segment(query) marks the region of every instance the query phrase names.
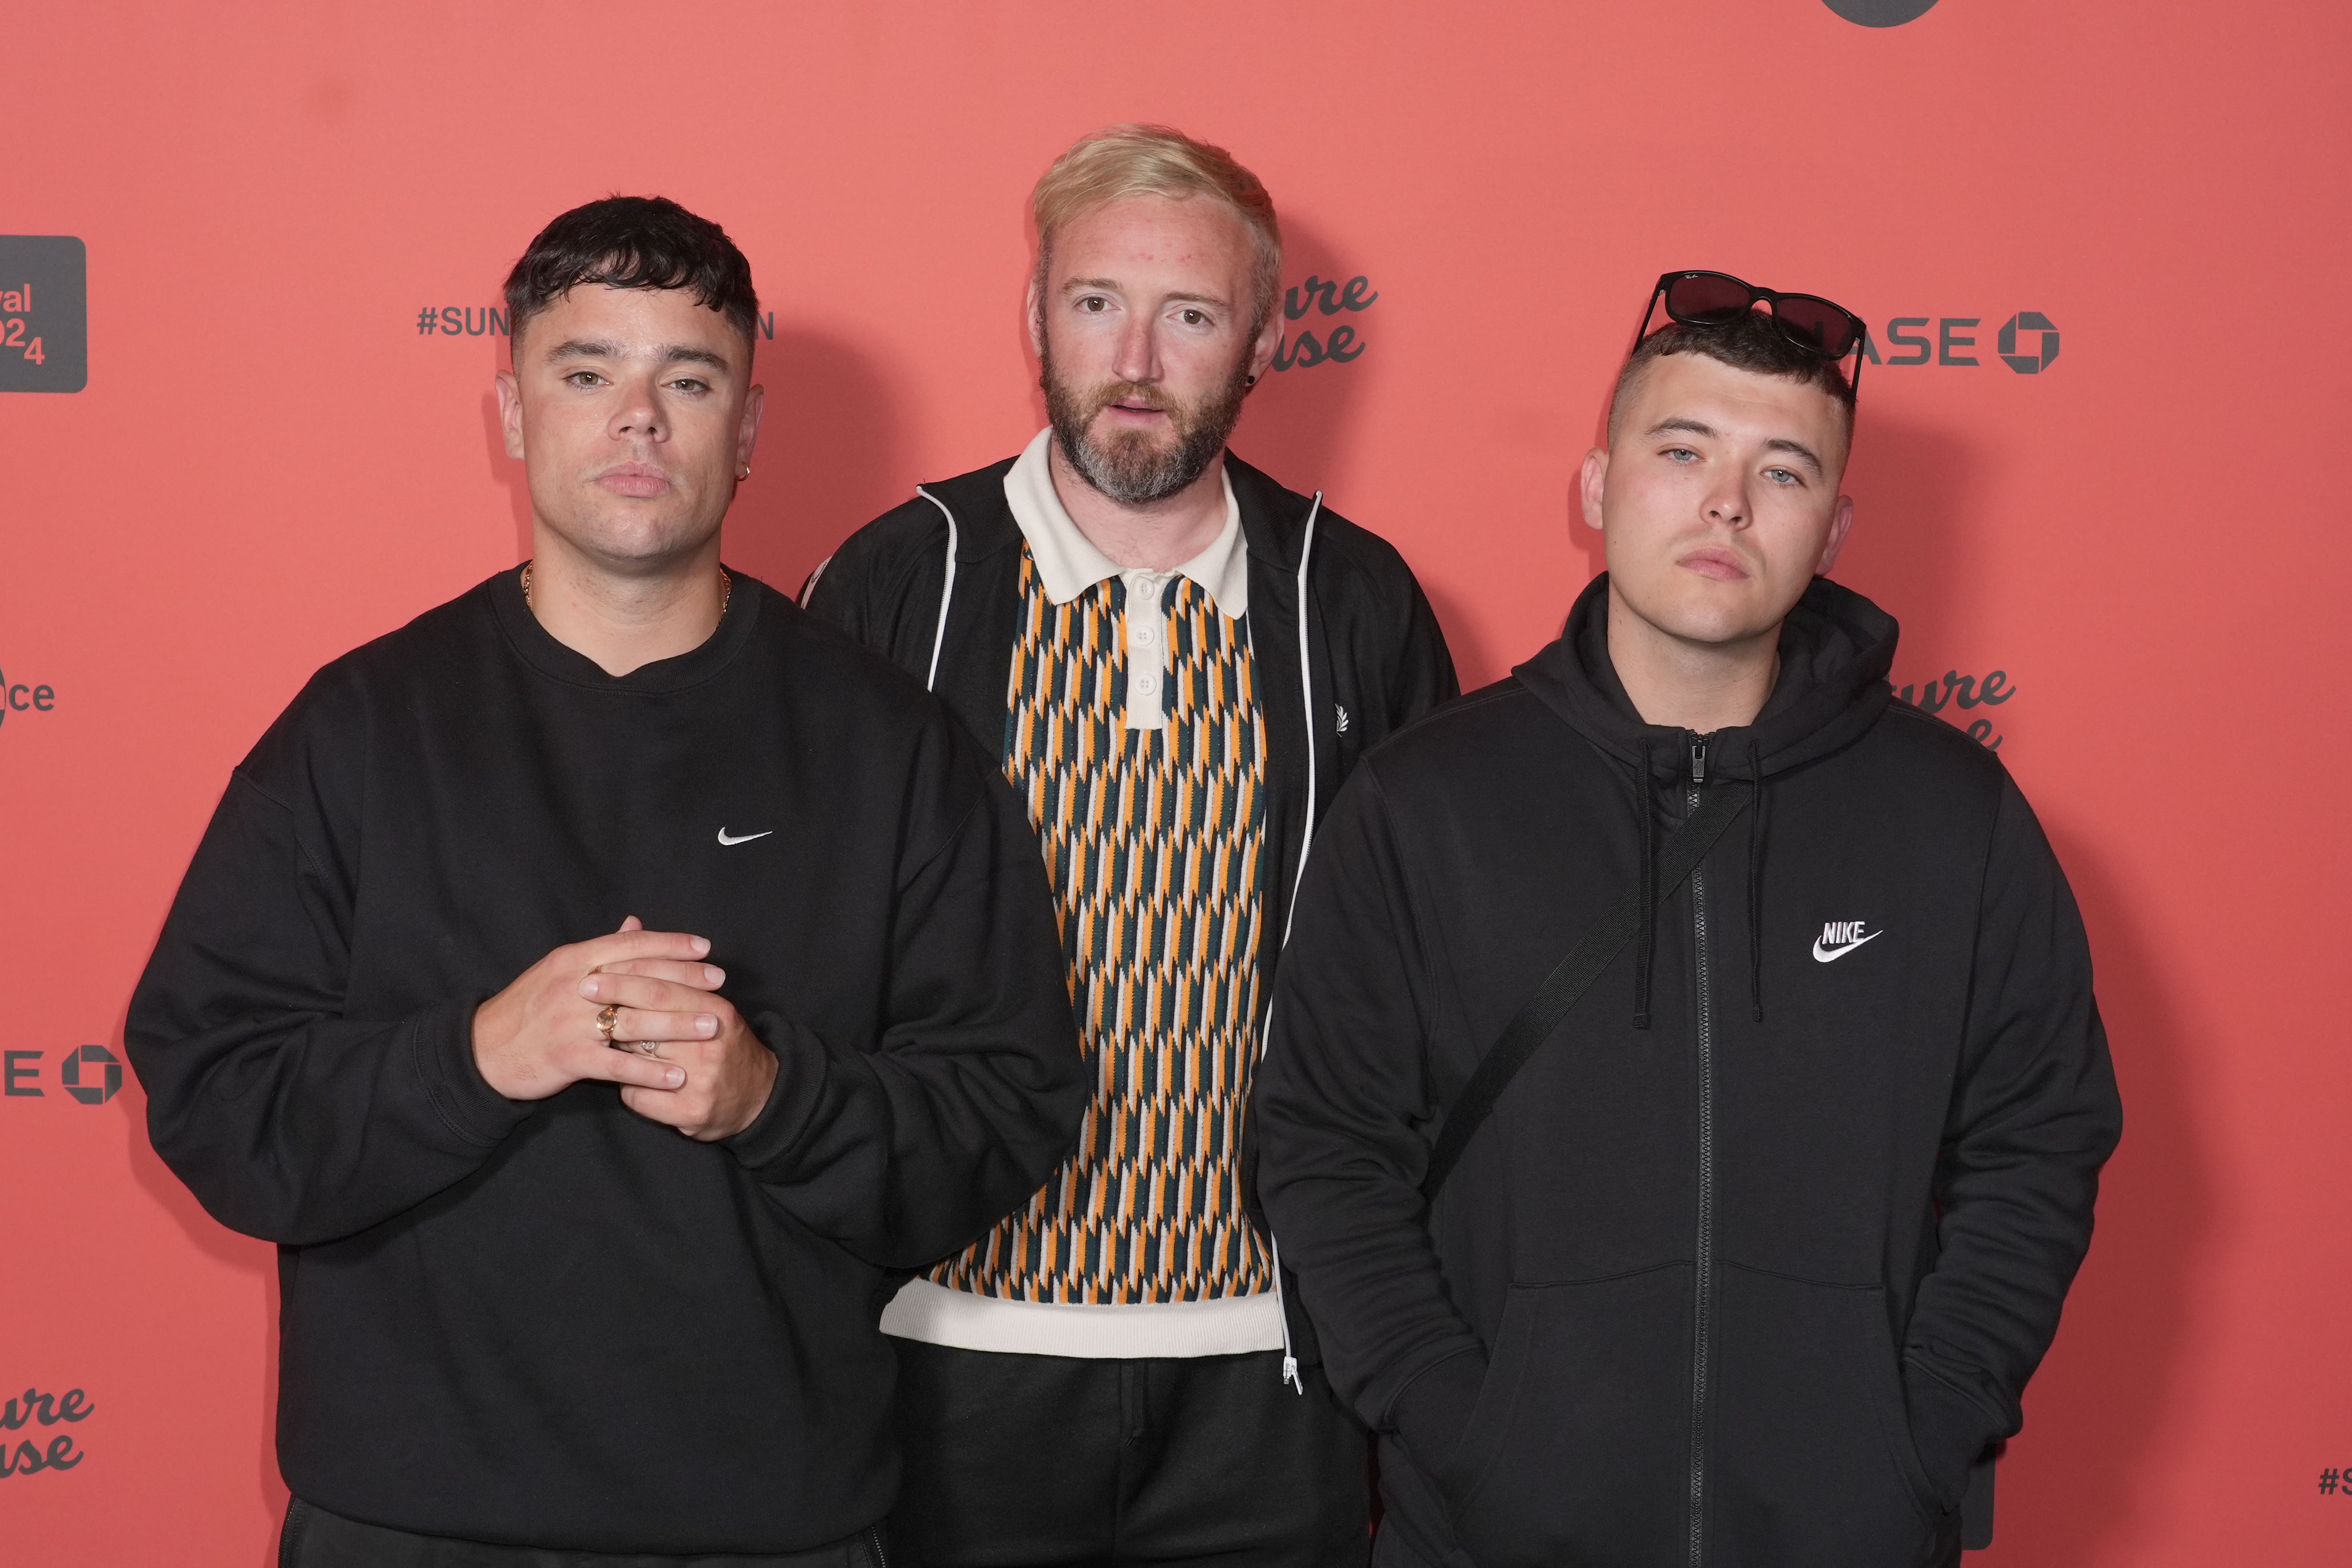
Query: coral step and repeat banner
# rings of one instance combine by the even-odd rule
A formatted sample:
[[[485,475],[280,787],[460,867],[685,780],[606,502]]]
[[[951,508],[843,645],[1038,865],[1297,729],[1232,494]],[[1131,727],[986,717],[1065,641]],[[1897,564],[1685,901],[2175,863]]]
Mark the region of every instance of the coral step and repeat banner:
[[[1240,426],[1238,450],[1397,542],[1435,601],[1468,685],[1492,680],[1549,637],[1600,557],[1567,498],[1647,288],[1664,268],[1704,267],[1848,303],[1872,324],[1850,488],[1859,519],[1838,574],[1901,617],[1900,694],[1998,751],[2040,810],[2087,915],[2128,1119],[2088,1262],[2001,1468],[1995,1565],[2316,1564],[2352,1562],[2352,1059],[2344,1035],[2347,521],[2347,16],[2323,0],[2157,5],[2128,0],[1521,0],[1513,4],[863,5],[80,4],[8,6],[0,27],[0,1560],[30,1567],[265,1564],[286,1498],[272,1457],[276,1290],[271,1249],[213,1224],[152,1154],[121,1034],[127,998],[226,773],[317,666],[520,559],[526,497],[493,429],[504,269],[554,212],[609,192],[665,193],[724,223],[754,262],[769,421],[727,530],[730,563],[785,587],[911,486],[1010,455],[1043,421],[1020,320],[1030,183],[1080,132],[1121,119],[1163,120],[1228,145],[1269,183],[1286,230],[1286,346]]]

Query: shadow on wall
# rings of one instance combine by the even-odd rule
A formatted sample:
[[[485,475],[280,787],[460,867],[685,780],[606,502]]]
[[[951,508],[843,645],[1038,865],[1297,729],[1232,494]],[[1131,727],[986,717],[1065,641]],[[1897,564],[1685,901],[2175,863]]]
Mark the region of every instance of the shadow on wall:
[[[766,390],[766,405],[751,477],[740,489],[726,523],[726,559],[782,592],[797,596],[809,573],[850,534],[887,510],[912,498],[915,480],[900,436],[895,403],[877,367],[864,353],[842,339],[779,320],[774,339],[758,344],[760,378]]]
[[[1341,454],[1351,412],[1377,363],[1379,311],[1376,297],[1370,304],[1345,304],[1347,284],[1362,278],[1353,299],[1360,302],[1378,293],[1377,281],[1310,225],[1284,221],[1284,340],[1274,364],[1253,390],[1233,442],[1235,451],[1289,488],[1308,495],[1330,483]],[[1329,348],[1336,334],[1344,334],[1337,354]],[[1345,515],[1346,499],[1333,496],[1332,502]]]
[[[2125,1110],[2125,1137],[2104,1175],[2092,1248],[2066,1307],[2058,1342],[2026,1396],[2027,1425],[2013,1447],[2020,1464],[2002,1482],[1996,1560],[2073,1564],[2120,1561],[2134,1542],[2137,1478],[2157,1472],[2156,1456],[2189,1373],[2195,1281],[2210,1269],[2200,1258],[2214,1231],[2215,1208],[2210,1166],[2187,1084],[2188,1035],[2162,963],[2138,924],[2137,904],[2082,841],[2053,827],[2051,835],[2092,935],[2101,1009],[2111,1040]]]
[[[1885,416],[1864,405],[1843,489],[1855,501],[1855,522],[1832,577],[1871,598],[1900,622],[1902,634],[1896,670],[1897,685],[1913,664],[1901,650],[1937,655],[1951,646],[1958,606],[1981,560],[1980,537],[1968,527],[1975,503],[1976,459],[1963,442],[1947,431]]]
[[[261,1441],[256,1452],[256,1501],[270,1525],[257,1568],[269,1568],[278,1562],[277,1531],[288,1505],[289,1493],[280,1475],[274,1448],[278,1379],[279,1281],[273,1246],[233,1232],[213,1218],[153,1150],[145,1124],[147,1102],[143,1089],[117,1095],[111,1104],[120,1115],[125,1137],[127,1163],[141,1191],[175,1223],[191,1245],[209,1261],[250,1280],[264,1309],[253,1325],[261,1341],[263,1374],[258,1389]],[[130,1059],[123,1039],[128,1004],[115,1021],[113,1042],[118,1057]]]
[[[839,338],[779,321],[775,337],[757,343],[755,369],[767,398],[751,479],[740,485],[724,525],[726,562],[790,595],[797,595],[809,572],[850,533],[911,494],[891,398],[872,362]],[[495,393],[485,390],[480,405],[489,475],[508,494],[518,561],[531,553],[531,507],[523,463],[506,455]]]

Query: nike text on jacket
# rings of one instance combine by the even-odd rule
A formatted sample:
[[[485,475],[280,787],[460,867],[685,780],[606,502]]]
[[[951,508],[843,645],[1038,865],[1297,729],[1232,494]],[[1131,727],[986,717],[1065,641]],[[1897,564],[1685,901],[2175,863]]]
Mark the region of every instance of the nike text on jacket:
[[[1786,626],[1779,688],[1754,725],[1702,736],[1641,724],[1607,663],[1605,576],[1581,596],[1564,636],[1503,682],[1450,706],[1365,761],[1333,811],[1306,877],[1257,1092],[1264,1194],[1337,1386],[1381,1434],[1387,1529],[1426,1563],[1852,1568],[1936,1563],[1957,1548],[1955,1505],[1980,1450],[2020,1426],[2019,1395],[2055,1332],[2062,1300],[2088,1244],[2097,1175],[2121,1122],[2079,914],[2041,829],[1998,759],[1943,723],[1889,700],[1895,623],[1851,591],[1816,581]],[[1759,797],[1521,1071],[1430,1209],[1419,1186],[1442,1110],[1552,965],[1638,884],[1647,857],[1709,788],[1759,784]]]
[[[1366,751],[1459,690],[1443,634],[1410,568],[1386,542],[1229,454],[1225,459],[1247,550],[1250,649],[1265,740],[1265,851],[1260,862],[1261,974],[1271,980],[1302,858],[1340,784]],[[918,496],[860,530],[816,574],[805,593],[807,606],[927,682],[997,760],[1004,755],[1024,540],[1004,493],[1012,459],[919,489]],[[1294,1310],[1289,1321],[1302,1357],[1313,1358],[1312,1340]],[[1249,1186],[1255,1141],[1244,1138],[1244,1186]]]
[[[279,1460],[294,1494],[341,1516],[430,1535],[604,1552],[782,1553],[840,1541],[885,1515],[896,1493],[891,1352],[875,1325],[889,1271],[928,1261],[979,1236],[1066,1155],[1086,1101],[1049,892],[1016,798],[959,728],[905,676],[740,574],[720,626],[700,648],[614,679],[544,632],[509,572],[322,669],[233,774],[131,1006],[127,1033],[157,1151],[221,1223],[280,1245]],[[750,1128],[719,1144],[698,1142],[626,1110],[613,1085],[585,1081],[535,1104],[499,1097],[474,1065],[475,1007],[552,949],[616,929],[626,915],[710,939],[728,996],[781,1062],[772,1100]]]

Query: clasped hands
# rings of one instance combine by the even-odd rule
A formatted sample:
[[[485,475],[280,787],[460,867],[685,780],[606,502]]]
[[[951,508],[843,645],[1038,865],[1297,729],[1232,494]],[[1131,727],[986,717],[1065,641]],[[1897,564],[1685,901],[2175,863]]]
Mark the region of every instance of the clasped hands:
[[[706,1142],[730,1137],[750,1125],[767,1103],[779,1068],[776,1057],[719,992],[724,971],[702,961],[711,949],[707,938],[683,933],[646,931],[634,915],[614,934],[556,948],[477,1009],[471,1028],[475,1060],[488,1086],[509,1100],[537,1100],[589,1079],[618,1083],[624,1104],[639,1115]],[[609,1039],[598,1027],[599,1012],[614,1006]]]

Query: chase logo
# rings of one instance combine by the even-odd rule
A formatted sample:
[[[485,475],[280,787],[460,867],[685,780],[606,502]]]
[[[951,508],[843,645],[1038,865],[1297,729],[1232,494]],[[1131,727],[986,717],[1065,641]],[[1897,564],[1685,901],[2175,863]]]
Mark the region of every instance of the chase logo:
[[[1893,316],[1886,323],[1884,356],[1876,332],[1866,329],[1861,353],[1869,363],[1895,368],[1911,366],[1979,367],[1986,363],[1981,354],[1983,317]],[[2030,310],[2014,312],[1999,330],[1994,340],[2000,358],[2015,373],[2033,376],[2054,363],[2060,352],[2060,333],[2054,322],[2043,312]]]
[[[2013,371],[2022,374],[2037,374],[2058,357],[2061,338],[2053,322],[2042,312],[2028,310],[2016,313],[2000,330],[1997,339],[1999,354]],[[2021,331],[2039,334],[2032,353],[2020,353]]]
[[[1936,4],[1936,0],[1826,0],[1829,8],[1848,21],[1871,27],[1890,27],[1908,23],[1926,14]]]
[[[82,240],[69,237],[0,236],[0,392],[71,393],[82,390],[87,383],[87,255]]]
[[[64,1058],[58,1077],[68,1095],[86,1105],[103,1104],[121,1089],[122,1068],[119,1059],[102,1045],[86,1044]]]

